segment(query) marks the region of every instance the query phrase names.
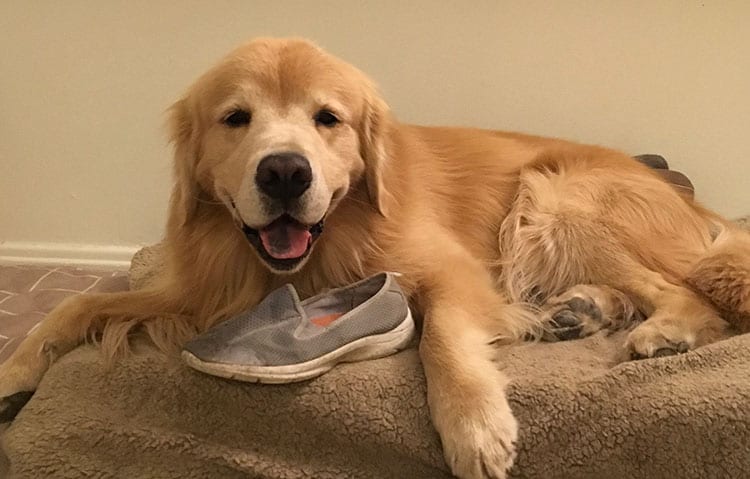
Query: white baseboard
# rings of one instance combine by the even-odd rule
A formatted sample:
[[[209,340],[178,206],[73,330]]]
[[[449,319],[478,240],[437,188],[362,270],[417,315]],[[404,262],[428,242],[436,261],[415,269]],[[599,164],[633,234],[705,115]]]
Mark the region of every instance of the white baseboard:
[[[129,268],[132,256],[141,247],[135,246],[93,245],[81,244],[53,243],[12,242],[2,242],[0,246],[0,264],[32,264],[57,266],[62,265],[88,267],[116,270],[125,270]]]

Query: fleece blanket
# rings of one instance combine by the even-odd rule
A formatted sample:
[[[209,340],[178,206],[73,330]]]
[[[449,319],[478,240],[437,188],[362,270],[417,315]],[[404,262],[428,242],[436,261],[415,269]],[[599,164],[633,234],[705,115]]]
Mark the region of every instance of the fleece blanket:
[[[423,374],[415,349],[381,360],[340,366],[322,377],[305,383],[281,386],[244,384],[202,375],[147,350],[105,372],[95,349],[85,346],[64,357],[45,378],[37,392],[5,434],[4,446],[11,463],[11,477],[18,478],[385,478],[450,478],[442,459],[439,439],[429,422]],[[612,354],[621,338],[600,335],[568,343],[525,345],[501,351],[499,363],[515,380],[508,389],[511,405],[520,422],[519,454],[512,478],[745,478],[750,470],[750,336],[735,337],[680,356],[613,365]]]
[[[3,447],[10,463],[9,477],[17,478],[236,478],[432,478],[451,477],[442,458],[439,438],[429,422],[423,374],[415,348],[381,360],[343,365],[315,380],[293,385],[244,384],[200,374],[144,346],[109,370],[103,369],[97,350],[87,346],[69,353],[51,368],[34,396],[3,436]],[[512,379],[507,394],[521,426],[517,459],[511,478],[750,478],[750,335],[737,336],[679,356],[623,363],[617,362],[624,333],[599,335],[564,343],[535,343],[498,349],[498,364]],[[137,269],[157,260],[148,249],[136,258]],[[135,274],[134,283],[144,282],[143,274]]]

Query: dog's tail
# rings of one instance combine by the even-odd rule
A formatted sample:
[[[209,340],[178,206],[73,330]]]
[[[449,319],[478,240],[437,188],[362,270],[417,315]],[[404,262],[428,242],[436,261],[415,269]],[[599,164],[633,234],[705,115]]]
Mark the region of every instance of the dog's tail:
[[[709,299],[723,314],[726,320],[740,332],[750,332],[750,234],[734,225],[722,225],[721,230],[713,243],[704,256],[695,263],[685,278],[685,282],[693,289]]]

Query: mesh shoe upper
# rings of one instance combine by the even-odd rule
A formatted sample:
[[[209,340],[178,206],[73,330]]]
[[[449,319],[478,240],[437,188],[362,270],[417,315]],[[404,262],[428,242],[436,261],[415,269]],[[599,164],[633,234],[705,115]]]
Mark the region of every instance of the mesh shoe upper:
[[[187,344],[185,349],[204,361],[232,364],[267,366],[279,366],[300,363],[319,357],[362,337],[384,333],[396,327],[406,318],[408,307],[406,298],[392,275],[387,273],[382,273],[353,284],[326,292],[301,302],[293,286],[287,285],[271,293],[256,307],[222,323]],[[315,321],[320,317],[325,317],[326,321]]]

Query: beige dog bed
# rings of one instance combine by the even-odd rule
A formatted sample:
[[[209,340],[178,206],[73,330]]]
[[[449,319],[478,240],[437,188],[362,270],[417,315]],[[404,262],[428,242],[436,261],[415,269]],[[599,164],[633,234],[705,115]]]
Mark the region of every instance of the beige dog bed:
[[[26,478],[130,477],[137,478],[430,478],[449,477],[427,410],[424,379],[415,349],[381,360],[345,365],[307,383],[277,386],[236,383],[203,375],[148,350],[124,360],[108,373],[103,370],[97,350],[83,346],[62,358],[47,374],[36,393],[4,436],[4,448],[12,464],[11,477]],[[498,362],[514,380],[507,393],[521,427],[518,458],[511,476],[527,478],[742,478],[750,469],[750,335],[735,337],[680,356],[617,364],[614,360],[623,336],[599,334],[587,339],[555,344],[530,344],[498,350]],[[133,286],[143,285],[159,262],[158,249],[146,249],[134,258],[131,278]]]

